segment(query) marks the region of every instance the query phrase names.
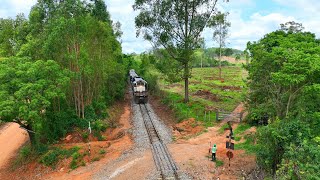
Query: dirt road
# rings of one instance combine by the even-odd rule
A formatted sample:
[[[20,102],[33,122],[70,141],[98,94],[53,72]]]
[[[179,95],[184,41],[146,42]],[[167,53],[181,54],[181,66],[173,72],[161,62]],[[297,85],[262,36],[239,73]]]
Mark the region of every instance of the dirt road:
[[[28,136],[25,130],[19,128],[19,125],[15,123],[5,123],[0,129],[0,147],[1,151],[0,156],[0,169],[4,168],[7,164],[8,161],[24,143],[28,140]]]

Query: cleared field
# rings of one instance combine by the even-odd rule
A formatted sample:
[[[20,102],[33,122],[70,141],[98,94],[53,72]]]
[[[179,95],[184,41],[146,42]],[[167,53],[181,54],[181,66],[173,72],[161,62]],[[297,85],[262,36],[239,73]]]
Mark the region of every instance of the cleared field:
[[[242,100],[246,88],[244,80],[247,74],[243,68],[238,66],[222,67],[222,82],[218,77],[218,68],[194,68],[192,71],[192,76],[189,82],[190,102],[186,104],[183,103],[184,93],[184,82],[180,82],[171,84],[162,80],[160,83],[161,90],[167,95],[164,96],[163,102],[172,107],[176,113],[176,116],[181,120],[193,117],[201,121],[205,122],[206,126],[212,126],[215,118],[215,113],[217,110],[231,112]]]

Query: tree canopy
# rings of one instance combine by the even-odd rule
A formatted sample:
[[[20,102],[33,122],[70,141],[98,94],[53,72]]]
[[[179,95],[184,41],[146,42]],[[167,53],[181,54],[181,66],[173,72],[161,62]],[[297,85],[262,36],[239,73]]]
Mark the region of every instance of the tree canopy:
[[[89,121],[105,117],[106,113],[106,107],[117,99],[123,96],[125,89],[127,66],[127,62],[123,61],[121,45],[117,39],[121,35],[120,24],[113,25],[103,0],[95,0],[91,2],[79,0],[57,1],[51,1],[40,0],[32,7],[28,20],[19,14],[16,19],[0,19],[0,56],[5,57],[16,56],[0,61],[1,86],[0,90],[1,95],[0,118],[9,121],[15,121],[25,128],[30,132],[41,134],[41,138],[36,139],[29,133],[32,143],[37,142],[41,139],[53,141],[64,135],[72,127],[77,125],[82,126]],[[47,129],[55,129],[50,131]]]
[[[272,172],[277,179],[315,179],[318,173],[320,161],[320,155],[318,150],[320,146],[319,135],[320,121],[319,115],[320,111],[320,56],[320,42],[312,32],[289,31],[283,29],[265,35],[262,39],[256,42],[251,42],[247,45],[251,58],[251,62],[246,67],[249,73],[248,82],[248,104],[249,110],[248,121],[255,124],[262,123],[267,125],[258,129],[257,134],[257,159],[259,164],[267,170]]]
[[[151,42],[154,47],[163,47],[172,58],[180,63],[183,68],[183,78],[185,82],[185,102],[189,102],[188,89],[188,82],[190,75],[190,69],[193,51],[194,50],[203,44],[201,34],[209,21],[217,12],[216,7],[217,0],[203,0],[195,1],[189,0],[185,1],[167,0],[135,0],[134,9],[139,12],[138,16],[135,18],[135,22],[137,30],[137,35],[141,35],[145,39]]]

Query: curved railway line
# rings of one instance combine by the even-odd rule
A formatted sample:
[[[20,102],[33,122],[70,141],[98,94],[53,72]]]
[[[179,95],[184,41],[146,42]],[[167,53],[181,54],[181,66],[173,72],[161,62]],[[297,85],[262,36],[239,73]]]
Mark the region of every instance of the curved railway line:
[[[144,124],[148,134],[151,145],[153,157],[157,169],[160,173],[161,177],[161,179],[179,179],[178,173],[177,172],[178,168],[170,154],[166,146],[162,141],[160,136],[155,127],[146,104],[139,104],[140,110],[143,118]]]

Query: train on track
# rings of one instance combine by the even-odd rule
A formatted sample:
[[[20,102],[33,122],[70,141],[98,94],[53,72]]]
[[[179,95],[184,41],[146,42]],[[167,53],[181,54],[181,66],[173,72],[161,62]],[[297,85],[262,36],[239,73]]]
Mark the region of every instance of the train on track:
[[[133,94],[134,100],[134,102],[138,104],[141,103],[147,103],[148,101],[148,85],[146,81],[142,78],[138,76],[134,69],[131,69],[129,72],[129,74],[130,82]]]

